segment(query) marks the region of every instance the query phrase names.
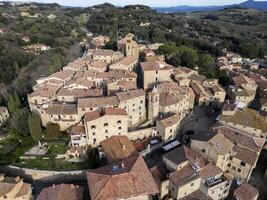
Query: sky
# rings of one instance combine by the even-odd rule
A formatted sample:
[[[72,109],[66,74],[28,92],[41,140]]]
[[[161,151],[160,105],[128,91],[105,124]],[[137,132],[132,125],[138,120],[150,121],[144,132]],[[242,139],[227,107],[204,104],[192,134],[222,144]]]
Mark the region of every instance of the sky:
[[[218,5],[227,5],[239,3],[246,1],[247,0],[18,0],[16,1],[26,2],[33,1],[37,2],[50,3],[56,3],[67,6],[80,6],[84,7],[89,6],[100,4],[107,2],[116,5],[120,6],[136,4],[141,4],[150,6],[155,7],[161,6],[162,7],[175,6],[184,5],[197,6]],[[265,0],[256,0],[259,1],[267,1]],[[8,1],[13,1],[11,0],[5,0]]]

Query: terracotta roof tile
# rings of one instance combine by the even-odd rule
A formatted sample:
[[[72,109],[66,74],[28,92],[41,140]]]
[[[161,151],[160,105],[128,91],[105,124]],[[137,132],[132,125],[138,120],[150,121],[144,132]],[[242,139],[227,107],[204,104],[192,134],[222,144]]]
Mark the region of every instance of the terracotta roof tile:
[[[137,90],[133,90],[126,92],[122,92],[116,93],[116,95],[118,98],[120,102],[126,101],[130,99],[136,98],[141,96],[145,96],[145,92],[141,89],[135,89]]]
[[[107,199],[111,200],[132,198],[134,197],[146,195],[153,195],[159,192],[157,187],[152,176],[149,171],[141,155],[138,157],[132,157],[125,160],[121,162],[111,164],[104,167],[93,170],[90,170],[87,174],[87,179],[89,187],[90,195],[92,200],[98,200]]]
[[[243,184],[237,188],[234,192],[234,196],[240,200],[251,200],[255,198],[259,195],[259,193],[257,189],[251,185],[247,183],[245,183]]]
[[[114,162],[122,160],[132,156],[137,155],[137,152],[134,147],[130,141],[127,136],[112,136],[107,139],[101,142],[100,145],[101,145],[106,156],[109,162]]]
[[[56,185],[49,187],[43,189],[40,194],[37,198],[37,200],[67,200],[65,199],[72,200],[82,200],[83,196],[83,187],[76,186],[69,184],[58,184],[60,185]]]

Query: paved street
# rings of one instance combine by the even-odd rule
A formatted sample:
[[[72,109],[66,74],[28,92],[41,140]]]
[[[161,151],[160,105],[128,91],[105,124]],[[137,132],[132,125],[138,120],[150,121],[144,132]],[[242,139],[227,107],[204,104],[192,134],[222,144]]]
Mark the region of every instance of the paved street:
[[[219,113],[217,112],[211,113],[207,108],[203,107],[198,107],[196,106],[193,111],[193,113],[182,122],[179,134],[184,134],[186,131],[191,130],[192,130],[196,133],[194,134],[199,134],[207,132],[209,128],[216,120],[216,117],[217,119]],[[210,113],[210,115],[207,114]]]

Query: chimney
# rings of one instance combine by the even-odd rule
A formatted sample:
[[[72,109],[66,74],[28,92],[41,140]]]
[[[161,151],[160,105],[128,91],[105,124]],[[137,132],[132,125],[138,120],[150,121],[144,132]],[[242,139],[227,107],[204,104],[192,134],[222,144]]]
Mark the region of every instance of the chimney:
[[[71,189],[74,189],[75,187],[72,183],[71,185]]]
[[[121,168],[124,169],[125,167],[125,165],[123,161],[121,164]]]
[[[55,184],[54,183],[52,187],[55,188]]]
[[[122,146],[123,150],[127,149],[126,148],[126,145],[124,143]]]

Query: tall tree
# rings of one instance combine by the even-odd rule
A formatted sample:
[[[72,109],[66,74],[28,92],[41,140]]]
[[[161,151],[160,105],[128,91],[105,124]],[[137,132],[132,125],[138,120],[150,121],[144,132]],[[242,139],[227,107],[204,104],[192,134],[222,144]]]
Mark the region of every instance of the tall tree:
[[[60,70],[62,66],[61,59],[59,54],[54,54],[52,59],[52,63],[49,65],[49,69],[50,73],[54,73]]]
[[[45,139],[47,140],[51,140],[49,141],[57,139],[62,133],[60,130],[60,128],[58,124],[50,123],[48,123],[46,127],[45,134]]]
[[[38,142],[39,141],[42,139],[42,131],[41,122],[40,118],[38,114],[34,112],[32,112],[32,113],[28,115],[28,120],[29,130],[31,135],[34,140]]]
[[[16,110],[12,115],[11,122],[11,127],[15,130],[21,135],[23,136],[27,136],[29,135],[29,131],[28,118],[29,110],[25,108],[21,109]]]
[[[12,93],[8,94],[8,95],[7,99],[9,112],[12,113],[20,108],[21,108],[21,103],[18,95],[17,92]]]

